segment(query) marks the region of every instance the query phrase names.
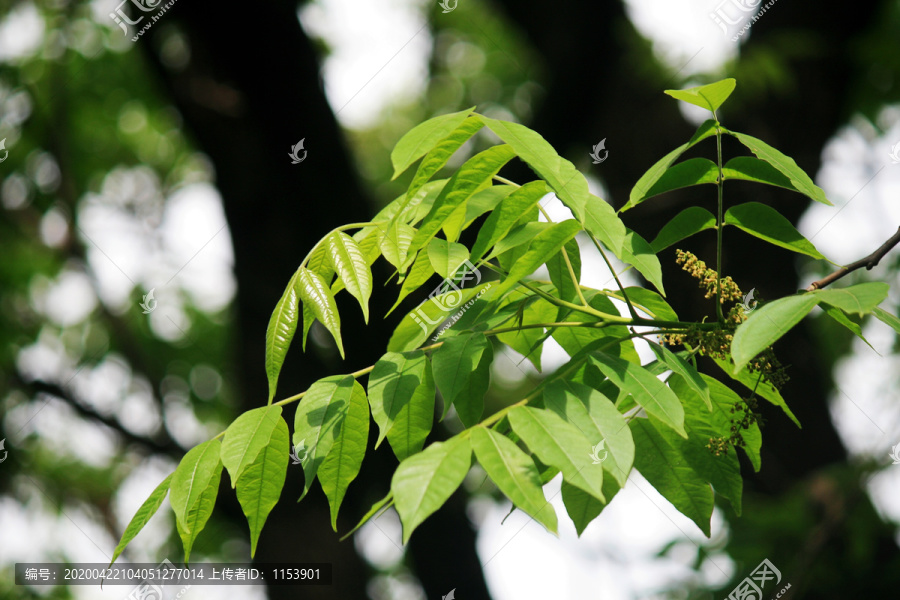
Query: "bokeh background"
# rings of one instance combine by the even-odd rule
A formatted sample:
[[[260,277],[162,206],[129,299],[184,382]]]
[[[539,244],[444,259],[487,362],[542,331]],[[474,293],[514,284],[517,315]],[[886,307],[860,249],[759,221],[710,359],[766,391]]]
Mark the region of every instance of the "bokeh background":
[[[759,137],[791,156],[825,189],[834,209],[779,189],[739,182],[726,186],[727,205],[753,200],[776,206],[835,263],[846,264],[872,252],[900,226],[900,157],[900,74],[900,1],[776,2],[735,41],[757,0],[603,0],[463,0],[439,3],[416,0],[231,3],[179,0],[133,43],[144,21],[124,32],[110,15],[118,8],[135,21],[143,12],[114,0],[1,0],[0,5],[0,136],[9,155],[0,163],[0,429],[7,455],[0,465],[0,598],[121,599],[129,588],[14,586],[14,562],[106,562],[134,511],[188,449],[222,430],[235,416],[266,401],[263,341],[269,315],[296,266],[319,238],[338,224],[365,220],[404,189],[410,174],[390,182],[390,149],[403,133],[426,118],[475,105],[486,115],[527,123],[587,174],[595,192],[619,208],[642,171],[688,137],[705,116],[661,92],[735,76],[738,88],[719,115],[727,127]],[[333,562],[336,581],[329,587],[192,587],[181,598],[437,599],[454,589],[459,599],[721,599],[762,560],[768,558],[792,587],[783,598],[896,598],[900,587],[900,469],[887,455],[900,440],[900,363],[896,333],[878,321],[861,323],[868,345],[816,311],[780,342],[776,351],[792,377],[782,393],[804,426],[799,430],[777,410],[764,409],[763,469],[755,474],[745,463],[744,515],[717,506],[709,540],[637,474],[579,540],[566,516],[558,539],[510,508],[476,473],[403,547],[396,514],[388,512],[343,543],[332,530],[319,486],[298,506],[303,472],[291,467],[282,498],[262,532],[258,562]],[[279,398],[301,391],[322,375],[354,371],[376,361],[400,315],[382,318],[396,296],[392,284],[372,297],[372,322],[367,326],[344,298],[345,362],[316,327],[307,354],[294,347],[281,374]],[[764,300],[791,294],[834,267],[801,259],[736,232],[726,238],[724,271]],[[192,552],[194,561],[248,561],[249,545],[244,517],[224,476],[216,510]],[[344,503],[338,531],[346,532],[387,490],[396,461],[386,445],[368,456]],[[182,551],[167,504],[127,549],[122,562],[182,562]],[[683,206],[715,203],[713,187],[665,195],[624,214],[626,223],[649,240]],[[713,307],[674,262],[674,247],[661,254],[669,300],[683,318],[703,318]],[[522,396],[540,376],[508,351],[495,360],[489,402],[496,406]],[[871,271],[858,271],[837,285],[876,280],[898,284],[899,250]],[[714,233],[706,231],[683,246],[714,262]],[[584,284],[609,285],[609,272],[587,255]],[[452,166],[494,141],[483,132],[454,158]],[[594,166],[588,152],[603,138],[609,159]],[[287,154],[302,139],[308,157],[295,165]],[[432,441],[452,435],[450,422],[435,428]],[[900,293],[894,289],[884,307],[896,315]],[[508,177],[525,182],[528,169],[512,166]],[[548,348],[550,366],[566,360],[559,350]],[[140,305],[152,290],[155,309],[145,314]],[[720,26],[710,14],[727,15],[736,22]],[[712,146],[702,145],[687,156],[709,155]],[[743,153],[726,139],[725,155]],[[390,274],[377,262],[376,279]]]

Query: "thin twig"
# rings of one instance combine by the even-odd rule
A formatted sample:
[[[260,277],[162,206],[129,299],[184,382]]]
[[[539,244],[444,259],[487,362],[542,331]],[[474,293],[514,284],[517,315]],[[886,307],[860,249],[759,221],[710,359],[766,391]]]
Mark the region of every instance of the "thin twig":
[[[853,271],[864,267],[869,270],[876,266],[883,257],[895,246],[900,242],[900,227],[897,232],[887,240],[884,244],[871,254],[834,272],[822,279],[811,283],[806,289],[806,291],[812,291],[823,288]]]

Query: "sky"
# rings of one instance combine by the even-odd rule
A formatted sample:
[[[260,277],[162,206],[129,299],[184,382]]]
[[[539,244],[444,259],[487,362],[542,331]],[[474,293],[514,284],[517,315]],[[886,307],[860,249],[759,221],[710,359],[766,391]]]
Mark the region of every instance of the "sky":
[[[235,292],[231,243],[219,196],[210,174],[166,197],[150,169],[122,166],[109,172],[98,193],[85,197],[77,231],[71,231],[62,217],[49,212],[40,226],[43,241],[53,248],[75,234],[85,243],[99,296],[81,271],[73,267],[54,280],[36,279],[30,301],[50,322],[61,325],[78,323],[101,302],[115,312],[131,309],[136,289],[153,289],[161,310],[149,314],[150,327],[161,339],[181,340],[191,325],[184,309],[186,299],[211,312],[229,304]],[[616,600],[651,599],[660,587],[698,577],[687,566],[696,545],[706,538],[635,471],[615,500],[579,539],[560,502],[558,478],[544,487],[560,518],[560,536],[555,538],[518,510],[504,520],[509,505],[477,497],[470,505],[470,517],[479,525],[478,550],[491,591],[497,600],[590,599]],[[377,123],[386,108],[423,93],[431,44],[422,0],[393,0],[377,3],[344,0],[317,0],[298,14],[307,32],[326,41],[333,51],[324,64],[325,91],[342,125],[352,130]],[[890,160],[890,148],[900,140],[900,107],[892,107],[878,117],[883,136],[862,119],[850,122],[824,147],[822,168],[815,178],[838,208],[813,205],[798,226],[830,260],[844,264],[871,252],[870,241],[887,239],[900,219],[900,208],[888,200],[900,194],[900,165]],[[892,375],[898,371],[891,330],[876,321],[864,331],[874,350],[857,339],[854,353],[841,361],[836,372],[837,390],[828,402],[842,440],[854,458],[883,457],[900,439],[900,403]],[[115,544],[86,506],[56,517],[39,492],[22,481],[18,487],[28,502],[0,502],[0,530],[5,533],[0,563],[34,561],[57,552],[95,562],[106,561]],[[629,0],[628,14],[662,59],[686,75],[714,71],[739,50],[730,38],[743,25],[739,22],[723,32],[710,15],[720,6],[703,0],[675,3],[658,0]],[[89,390],[98,410],[114,414],[136,429],[153,426],[161,418],[148,383],[130,372],[125,360],[112,354],[97,367],[80,372],[58,340],[47,334],[21,352],[19,368],[27,373],[71,373],[73,384]],[[113,459],[114,443],[92,426],[72,430],[73,412],[61,402],[50,402],[37,415],[15,410],[5,416],[10,445],[36,431],[45,439],[79,439],[59,449],[60,455],[100,466]],[[218,386],[214,370],[197,364],[187,380],[168,380],[164,400],[172,434],[180,444],[193,445],[222,430],[223,423],[200,423],[189,408],[188,389],[201,395]],[[26,1],[0,23],[0,64],[33,52],[47,31],[36,10]],[[402,558],[399,519],[391,510],[359,531],[353,541],[371,563],[388,569]],[[176,466],[163,458],[139,463],[113,501],[121,529],[157,483]],[[886,470],[870,482],[870,495],[881,514],[900,522],[900,468]],[[153,562],[172,524],[171,511],[161,510],[129,548],[133,559]],[[407,578],[386,576],[372,582],[372,599],[423,599],[421,588]],[[728,555],[714,551],[699,572],[703,582],[714,585],[730,578],[735,567]],[[590,246],[581,243],[585,286],[608,287],[610,275]],[[494,378],[520,378],[531,366],[510,350],[495,362]],[[0,192],[4,210],[25,203],[21,182],[9,177]],[[32,165],[35,180],[52,186],[59,169],[49,156]],[[183,599],[231,597],[229,590],[205,586],[186,591]],[[122,129],[142,127],[142,106],[130,105],[119,118]],[[7,114],[24,120],[30,111],[27,97],[7,97]],[[119,598],[123,594],[81,586],[77,598]],[[551,341],[545,351],[545,365],[563,364],[566,354]],[[715,511],[711,538],[721,543],[728,538],[727,524]],[[550,196],[542,203],[554,220],[565,218],[566,208]],[[115,0],[94,0],[93,13],[100,21],[118,4]],[[242,587],[244,598],[264,598],[262,590]],[[689,121],[706,117],[680,103]],[[606,198],[601,181],[589,180],[594,192]],[[655,555],[671,541],[675,547],[662,559]],[[247,549],[239,544],[233,550],[238,556]],[[608,148],[614,160],[618,149]]]

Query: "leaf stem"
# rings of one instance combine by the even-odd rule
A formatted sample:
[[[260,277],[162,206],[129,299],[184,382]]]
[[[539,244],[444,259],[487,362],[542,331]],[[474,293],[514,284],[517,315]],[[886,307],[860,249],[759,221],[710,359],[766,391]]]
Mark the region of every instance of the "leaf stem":
[[[716,271],[717,275],[716,290],[716,312],[719,323],[724,323],[724,319],[722,308],[721,290],[723,245],[723,232],[724,228],[723,217],[723,199],[724,179],[722,163],[721,132],[720,124],[715,111],[713,113],[716,123],[717,164],[718,168],[717,191],[717,204],[718,210],[716,231],[717,233],[717,245],[716,254],[717,264]]]
[[[599,252],[611,273],[619,289],[631,315],[635,319],[639,318],[634,307],[629,299],[621,282],[616,272],[599,242],[592,233],[587,232],[590,238]]]

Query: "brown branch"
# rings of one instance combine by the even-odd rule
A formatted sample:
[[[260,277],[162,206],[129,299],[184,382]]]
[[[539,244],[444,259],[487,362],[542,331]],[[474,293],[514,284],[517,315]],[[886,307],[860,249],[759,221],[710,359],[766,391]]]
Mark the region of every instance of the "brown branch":
[[[897,232],[887,240],[884,244],[871,254],[834,272],[822,279],[811,283],[806,289],[806,291],[812,291],[823,288],[853,271],[864,267],[869,270],[876,266],[883,257],[896,245],[900,242],[900,227]]]

